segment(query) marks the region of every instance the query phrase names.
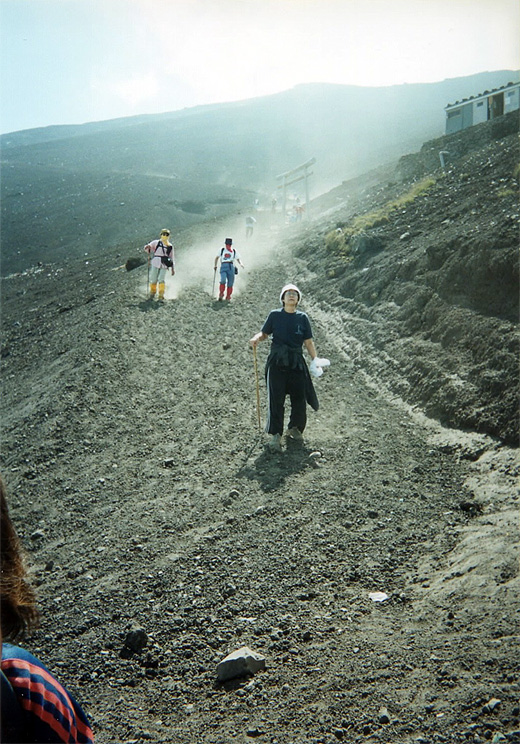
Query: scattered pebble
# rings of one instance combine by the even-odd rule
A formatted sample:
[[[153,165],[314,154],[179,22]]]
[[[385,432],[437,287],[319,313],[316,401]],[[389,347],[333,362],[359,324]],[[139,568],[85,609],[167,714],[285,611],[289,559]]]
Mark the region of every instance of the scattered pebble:
[[[146,646],[148,642],[148,636],[144,629],[140,627],[133,627],[127,634],[124,643],[125,647],[136,653],[140,653]]]
[[[496,708],[500,705],[501,700],[496,698],[491,698],[484,706],[482,711],[486,714],[494,712]]]
[[[374,602],[383,602],[389,599],[389,594],[388,596],[385,592],[377,591],[379,592],[375,592],[369,593],[369,598]]]
[[[217,666],[217,674],[218,680],[222,682],[227,680],[252,674],[265,669],[265,658],[248,647],[244,646],[231,653],[222,660]]]

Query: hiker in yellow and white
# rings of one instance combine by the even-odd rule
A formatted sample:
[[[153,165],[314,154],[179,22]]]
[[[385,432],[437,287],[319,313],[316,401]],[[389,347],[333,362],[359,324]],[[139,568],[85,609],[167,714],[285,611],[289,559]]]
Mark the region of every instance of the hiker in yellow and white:
[[[159,239],[150,241],[143,249],[149,254],[148,261],[148,274],[149,298],[154,299],[158,287],[158,299],[163,301],[165,292],[165,277],[169,268],[173,277],[175,273],[174,246],[169,240],[170,234],[170,229],[161,230]]]

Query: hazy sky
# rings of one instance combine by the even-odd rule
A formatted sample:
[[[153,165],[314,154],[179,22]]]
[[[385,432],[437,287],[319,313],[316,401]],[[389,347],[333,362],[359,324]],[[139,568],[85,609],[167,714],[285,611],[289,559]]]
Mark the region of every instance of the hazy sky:
[[[196,105],[262,96],[311,81],[370,86],[439,81],[480,72],[520,68],[520,3],[516,0],[0,0],[0,132],[6,132],[55,124],[73,124],[144,113],[171,111]]]

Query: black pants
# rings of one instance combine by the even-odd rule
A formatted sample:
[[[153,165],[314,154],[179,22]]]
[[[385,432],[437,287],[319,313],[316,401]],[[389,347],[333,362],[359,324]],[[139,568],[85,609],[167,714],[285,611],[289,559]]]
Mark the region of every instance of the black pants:
[[[265,431],[270,434],[282,434],[284,425],[285,398],[289,394],[291,405],[291,410],[288,428],[297,427],[302,433],[306,425],[306,406],[305,375],[304,371],[282,368],[270,364],[267,371],[268,409],[268,419]]]

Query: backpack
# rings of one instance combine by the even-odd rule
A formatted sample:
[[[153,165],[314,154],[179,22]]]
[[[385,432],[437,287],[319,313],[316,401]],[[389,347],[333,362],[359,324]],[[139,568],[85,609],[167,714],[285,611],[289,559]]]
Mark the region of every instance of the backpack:
[[[4,672],[0,670],[1,694],[1,717],[0,721],[1,735],[0,741],[4,744],[24,744],[28,739],[27,733],[24,727],[22,710],[13,688]]]
[[[233,248],[229,250],[232,250],[233,252],[233,256],[232,261],[234,261],[236,257],[236,250]],[[226,249],[224,246],[221,250],[220,254],[221,260],[222,258],[223,253]],[[236,276],[238,273],[238,267],[234,266],[234,272]]]
[[[173,267],[173,261],[171,257],[173,246],[165,246],[160,240],[154,251],[154,257],[156,253],[160,246],[161,247],[166,250],[167,256],[161,256],[161,262],[164,266],[169,267]]]

